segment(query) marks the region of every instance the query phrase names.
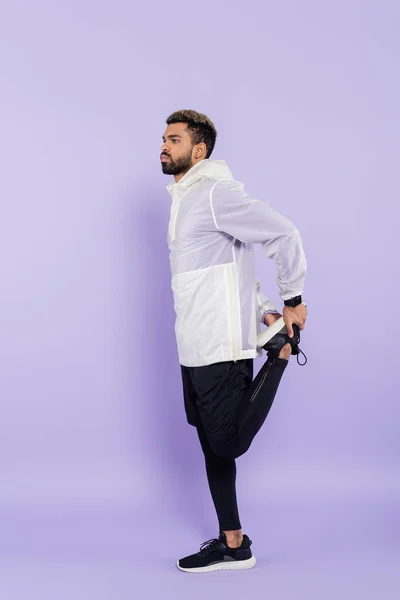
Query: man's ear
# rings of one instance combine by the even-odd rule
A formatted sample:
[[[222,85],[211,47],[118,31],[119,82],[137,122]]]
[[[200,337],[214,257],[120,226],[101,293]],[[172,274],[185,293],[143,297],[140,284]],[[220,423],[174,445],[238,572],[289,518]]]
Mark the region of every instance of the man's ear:
[[[206,156],[206,144],[203,142],[202,142],[196,146],[195,155],[195,157],[196,159],[203,158]]]

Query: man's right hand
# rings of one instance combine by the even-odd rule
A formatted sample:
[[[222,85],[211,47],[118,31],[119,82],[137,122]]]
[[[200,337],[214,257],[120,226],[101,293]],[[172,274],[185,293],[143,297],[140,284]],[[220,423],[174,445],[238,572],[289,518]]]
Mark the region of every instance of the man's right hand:
[[[275,321],[282,317],[283,316],[279,313],[267,313],[264,318],[264,323],[268,326],[272,325]]]

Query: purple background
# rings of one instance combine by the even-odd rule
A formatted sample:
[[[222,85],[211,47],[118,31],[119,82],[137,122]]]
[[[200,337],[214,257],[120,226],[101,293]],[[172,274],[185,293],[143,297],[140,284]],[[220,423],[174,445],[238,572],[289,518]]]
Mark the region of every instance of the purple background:
[[[397,374],[399,263],[397,232],[399,217],[399,5],[395,2],[346,1],[174,3],[78,0],[13,0],[0,10],[1,201],[0,388],[1,521],[0,570],[2,597],[52,599],[201,598],[220,593],[310,600],[323,598],[399,598],[399,387]],[[185,423],[174,331],[174,318],[166,237],[170,203],[158,160],[167,115],[178,108],[194,108],[210,115],[220,134],[213,158],[226,160],[235,177],[299,225],[310,265],[305,294],[310,313],[302,344],[310,362],[303,370],[292,360],[268,420],[248,454],[239,460],[238,489],[244,530],[250,534],[259,565],[251,572],[189,576],[177,571],[174,559],[196,550],[201,542],[218,533],[195,431]],[[257,249],[257,269],[264,291],[280,305],[273,264]]]

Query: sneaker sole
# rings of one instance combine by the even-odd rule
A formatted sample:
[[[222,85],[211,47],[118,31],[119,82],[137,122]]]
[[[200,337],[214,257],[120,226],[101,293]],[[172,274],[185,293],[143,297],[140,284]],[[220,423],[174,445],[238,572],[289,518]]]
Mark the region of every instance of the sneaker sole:
[[[216,571],[221,570],[245,570],[253,568],[256,564],[256,559],[254,555],[250,559],[238,561],[229,561],[217,563],[207,566],[188,569],[183,568],[179,566],[179,560],[177,561],[177,565],[178,569],[184,572],[193,573],[200,573]]]
[[[262,348],[268,342],[278,333],[284,328],[284,333],[288,333],[287,332],[283,316],[281,317],[259,334],[257,341],[257,347]]]

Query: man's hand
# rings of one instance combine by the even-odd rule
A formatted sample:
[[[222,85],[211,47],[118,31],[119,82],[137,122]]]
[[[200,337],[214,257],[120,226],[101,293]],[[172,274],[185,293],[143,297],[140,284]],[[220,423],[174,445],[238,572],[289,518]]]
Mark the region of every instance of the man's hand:
[[[299,329],[303,331],[306,321],[308,312],[304,302],[295,307],[284,306],[283,312],[283,316],[289,337],[292,338],[294,334],[292,326],[294,322],[294,324],[298,325]]]
[[[264,318],[264,321],[267,326],[268,326],[272,325],[275,321],[282,317],[282,315],[278,313],[276,314],[271,313],[267,313]]]

